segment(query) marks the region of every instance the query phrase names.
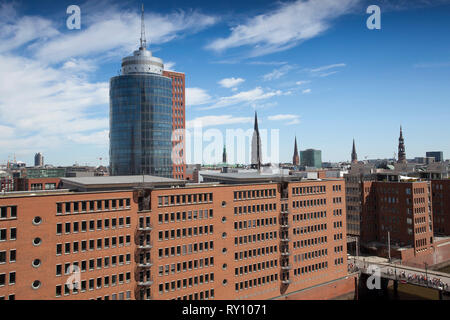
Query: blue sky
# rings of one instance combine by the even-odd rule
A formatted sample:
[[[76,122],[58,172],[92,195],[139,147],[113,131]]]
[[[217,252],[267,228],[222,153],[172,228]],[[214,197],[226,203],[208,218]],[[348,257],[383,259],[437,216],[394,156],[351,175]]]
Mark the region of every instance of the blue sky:
[[[424,156],[426,151],[443,150],[445,158],[449,158],[450,82],[450,1],[443,0],[401,1],[329,0],[267,1],[166,1],[145,1],[147,41],[154,55],[163,59],[167,67],[186,74],[188,127],[195,120],[203,120],[204,129],[218,129],[224,133],[227,128],[252,129],[254,110],[258,112],[260,129],[280,129],[280,161],[292,161],[294,134],[298,140],[300,150],[311,148],[322,149],[323,161],[349,161],[352,141],[355,137],[359,159],[392,157],[397,148],[399,125],[403,127],[408,158]],[[46,163],[57,165],[86,164],[97,165],[108,161],[109,78],[118,74],[122,57],[130,54],[138,47],[140,1],[91,1],[75,3],[71,1],[0,1],[0,160],[2,164],[15,153],[17,159],[32,164],[34,153],[43,152]],[[82,30],[67,30],[66,25],[66,9],[72,3],[81,7]],[[381,30],[368,30],[366,7],[375,3],[381,7]]]

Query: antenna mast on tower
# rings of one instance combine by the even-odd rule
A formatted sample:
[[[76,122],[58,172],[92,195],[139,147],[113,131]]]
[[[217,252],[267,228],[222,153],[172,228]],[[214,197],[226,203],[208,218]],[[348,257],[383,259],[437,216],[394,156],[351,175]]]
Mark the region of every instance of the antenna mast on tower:
[[[145,31],[144,14],[144,5],[142,2],[141,17],[141,30],[140,47],[142,49],[146,49],[146,42]]]

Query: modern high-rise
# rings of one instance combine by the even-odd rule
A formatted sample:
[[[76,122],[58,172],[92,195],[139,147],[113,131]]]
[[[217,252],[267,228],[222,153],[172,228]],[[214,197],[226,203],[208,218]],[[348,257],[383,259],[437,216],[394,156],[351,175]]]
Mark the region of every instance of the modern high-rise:
[[[318,168],[322,168],[322,163],[321,150],[308,149],[300,152],[301,164],[303,166],[313,167]]]
[[[34,166],[37,167],[43,167],[44,165],[44,158],[42,154],[42,153],[38,152],[40,153],[36,153],[34,159]]]
[[[426,152],[426,156],[427,158],[430,157],[434,158],[434,161],[437,162],[442,162],[444,161],[443,152],[441,151],[433,151],[429,152]]]
[[[185,74],[164,70],[164,65],[161,59],[153,56],[151,51],[146,49],[145,31],[143,13],[140,46],[132,55],[123,59],[122,64],[121,75],[111,78],[110,83],[110,163],[111,175],[138,175],[145,174],[162,177],[183,179],[185,172],[184,132],[185,124]]]

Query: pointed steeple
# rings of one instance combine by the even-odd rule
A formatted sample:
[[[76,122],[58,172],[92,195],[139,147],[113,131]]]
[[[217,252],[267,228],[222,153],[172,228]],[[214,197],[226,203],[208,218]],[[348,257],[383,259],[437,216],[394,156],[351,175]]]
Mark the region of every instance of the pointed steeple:
[[[355,145],[355,141],[353,138],[353,144],[351,157],[351,161],[352,163],[356,163],[358,162],[357,157],[356,149]]]
[[[262,163],[261,141],[258,127],[257,114],[255,110],[255,115],[254,130],[252,138],[251,163],[252,167],[257,168],[259,171]]]
[[[222,161],[225,165],[227,162],[227,158],[226,147],[224,144],[223,153],[223,157]]]
[[[405,146],[404,141],[402,130],[402,126],[400,126],[400,133],[398,149],[398,163],[407,163],[406,158]]]
[[[299,157],[297,143],[296,137],[295,136],[294,150],[293,161],[293,165],[297,165],[298,167],[299,163],[299,159],[300,161]]]

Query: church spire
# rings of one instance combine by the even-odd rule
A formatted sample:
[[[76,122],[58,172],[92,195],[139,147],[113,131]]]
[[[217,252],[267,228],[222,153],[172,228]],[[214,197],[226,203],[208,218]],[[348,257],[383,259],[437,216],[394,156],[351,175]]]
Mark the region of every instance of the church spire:
[[[255,115],[254,130],[252,138],[252,148],[251,153],[252,151],[251,163],[252,167],[257,169],[260,170],[262,160],[261,143],[258,126],[257,115],[256,111],[255,110]]]
[[[356,163],[358,162],[357,157],[356,149],[355,145],[355,141],[353,138],[353,144],[351,157],[351,161],[352,163]]]
[[[402,130],[402,128],[400,125],[400,133],[398,149],[398,163],[407,163],[406,158],[405,146],[404,141]]]
[[[298,166],[299,164],[299,157],[297,143],[296,136],[295,138],[294,150],[293,161],[293,165],[294,165]]]

